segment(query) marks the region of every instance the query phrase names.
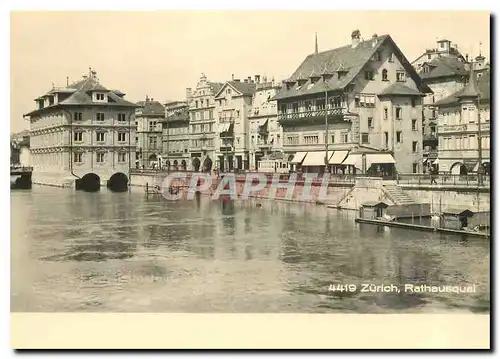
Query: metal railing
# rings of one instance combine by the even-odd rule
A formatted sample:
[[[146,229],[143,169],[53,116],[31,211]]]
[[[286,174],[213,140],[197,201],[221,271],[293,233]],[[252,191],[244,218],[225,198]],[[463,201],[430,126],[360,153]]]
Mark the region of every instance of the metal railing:
[[[31,166],[21,166],[11,165],[10,168],[10,172],[31,172],[33,171],[33,167]]]
[[[398,184],[421,185],[437,185],[461,187],[490,187],[490,176],[486,175],[482,175],[483,181],[482,185],[480,185],[478,174],[470,174],[466,175],[454,174],[445,174],[441,173],[436,175],[426,174],[399,174],[397,180]]]

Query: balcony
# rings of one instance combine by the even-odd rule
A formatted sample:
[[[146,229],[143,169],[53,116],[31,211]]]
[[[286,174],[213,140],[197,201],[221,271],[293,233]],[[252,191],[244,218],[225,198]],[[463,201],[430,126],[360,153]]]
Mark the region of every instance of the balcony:
[[[438,157],[438,150],[424,150],[423,153],[423,157],[428,158],[434,159]]]
[[[273,146],[274,145],[266,141],[259,141],[257,144],[257,146],[261,149],[271,149]]]
[[[429,141],[437,142],[438,140],[437,136],[434,132],[434,134],[424,134],[423,137],[423,141],[427,141],[431,142]]]
[[[324,120],[326,116],[327,110],[325,109],[314,109],[316,110],[311,110],[299,112],[295,112],[279,113],[278,116],[278,120],[281,121],[311,120],[318,119]],[[329,119],[334,119],[329,116],[336,117],[342,117],[348,114],[347,108],[343,108],[339,107],[339,108],[328,109],[328,113]]]

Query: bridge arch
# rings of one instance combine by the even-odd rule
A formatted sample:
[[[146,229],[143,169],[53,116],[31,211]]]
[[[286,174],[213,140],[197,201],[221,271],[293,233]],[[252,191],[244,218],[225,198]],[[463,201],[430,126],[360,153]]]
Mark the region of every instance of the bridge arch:
[[[88,192],[96,192],[100,190],[100,184],[101,180],[99,176],[97,174],[93,173],[87,173],[81,178],[77,180],[75,186],[77,190],[82,190]]]
[[[108,179],[107,185],[108,189],[114,192],[123,192],[128,190],[128,176],[123,173],[119,172],[114,174]]]

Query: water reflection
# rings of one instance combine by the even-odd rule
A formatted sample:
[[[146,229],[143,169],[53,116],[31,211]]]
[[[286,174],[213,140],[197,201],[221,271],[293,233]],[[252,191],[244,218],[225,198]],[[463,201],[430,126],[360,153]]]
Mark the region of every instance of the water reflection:
[[[254,200],[242,202],[230,200],[212,201],[203,196],[191,201],[170,202],[160,198],[145,199],[143,193],[89,193],[65,191],[56,189],[35,189],[32,194],[12,194],[13,232],[18,240],[14,249],[12,310],[55,311],[88,311],[273,312],[356,312],[360,313],[461,311],[484,312],[489,310],[489,243],[479,240],[462,241],[457,237],[373,226],[354,223],[354,213],[327,210],[321,206]],[[362,284],[382,284],[403,286],[407,283],[438,285],[476,284],[479,290],[470,296],[450,293],[413,293],[361,292]],[[356,284],[357,291],[329,291],[330,284]]]

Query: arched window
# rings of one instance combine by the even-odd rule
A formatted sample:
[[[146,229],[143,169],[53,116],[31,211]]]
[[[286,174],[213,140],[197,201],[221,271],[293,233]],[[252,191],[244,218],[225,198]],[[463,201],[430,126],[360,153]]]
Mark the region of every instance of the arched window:
[[[383,69],[382,72],[382,80],[384,81],[388,81],[388,71],[385,69]]]

